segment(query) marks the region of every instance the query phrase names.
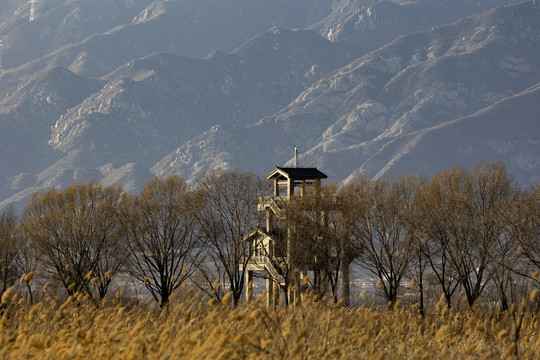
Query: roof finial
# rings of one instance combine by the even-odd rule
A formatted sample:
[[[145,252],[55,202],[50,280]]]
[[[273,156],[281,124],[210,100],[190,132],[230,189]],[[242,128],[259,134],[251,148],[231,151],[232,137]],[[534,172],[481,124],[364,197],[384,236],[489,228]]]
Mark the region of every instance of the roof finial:
[[[296,145],[294,145],[294,167],[297,168],[298,166],[298,153],[297,149],[298,150]]]

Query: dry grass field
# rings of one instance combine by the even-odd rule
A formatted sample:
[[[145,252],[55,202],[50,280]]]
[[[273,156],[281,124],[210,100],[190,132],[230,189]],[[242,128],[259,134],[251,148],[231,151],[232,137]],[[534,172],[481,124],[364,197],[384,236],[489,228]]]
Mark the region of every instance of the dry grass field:
[[[160,309],[150,302],[127,306],[119,300],[108,300],[99,306],[90,303],[81,295],[76,295],[63,302],[46,297],[32,306],[8,291],[3,295],[0,325],[0,359],[7,359],[310,359],[477,359],[481,358],[502,359],[529,359],[540,358],[540,344],[538,314],[528,310],[526,306],[503,313],[482,310],[458,311],[448,310],[440,303],[422,318],[416,309],[397,306],[392,310],[369,307],[348,308],[305,300],[303,305],[268,310],[260,300],[236,307],[229,306],[230,296],[226,296],[221,303],[187,292],[173,300],[168,308]]]

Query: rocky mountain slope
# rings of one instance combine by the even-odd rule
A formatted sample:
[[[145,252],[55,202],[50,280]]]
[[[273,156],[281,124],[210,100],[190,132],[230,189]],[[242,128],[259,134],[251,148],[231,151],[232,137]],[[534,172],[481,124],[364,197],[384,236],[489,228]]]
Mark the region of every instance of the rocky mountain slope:
[[[6,157],[4,161],[14,164],[13,168],[4,168],[6,183],[4,194],[10,194],[8,201],[23,199],[33,190],[53,185],[64,186],[70,182],[103,177],[115,178],[114,172],[122,167],[122,178],[130,177],[129,169],[137,169],[136,173],[145,175],[130,182],[141,185],[153,175],[148,170],[157,161],[180,144],[220,123],[245,125],[278,111],[314,82],[334,69],[347,63],[350,59],[340,48],[313,31],[273,28],[247,42],[231,53],[214,52],[204,59],[199,59],[163,53],[131,61],[99,80],[83,78],[62,67],[40,72],[34,82],[13,82],[5,91],[18,101],[16,106],[9,106],[9,99],[2,107],[8,124],[10,118],[18,124],[23,115],[17,115],[17,109],[22,108],[43,114],[48,111],[50,116],[31,114],[24,115],[33,122],[31,126],[19,130],[23,135],[17,136],[6,132],[6,150],[21,156],[17,150],[24,134],[36,140],[31,147],[25,148],[23,155],[29,158],[37,152],[36,167],[21,167],[29,161],[13,162],[13,157]],[[69,83],[64,95],[54,93],[49,84]],[[33,103],[23,102],[20,93],[32,99]],[[56,80],[44,74],[55,74]],[[133,164],[126,169],[123,164]]]
[[[229,0],[219,3],[209,0],[113,0],[109,2],[81,0],[42,0],[39,17],[29,23],[26,18],[28,6],[9,0],[0,0],[15,10],[16,16],[0,16],[1,57],[5,64],[0,83],[0,208],[12,202],[23,206],[33,191],[92,179],[123,183],[128,191],[136,191],[152,176],[178,172],[193,182],[212,167],[239,167],[263,175],[276,164],[284,165],[292,156],[292,145],[300,146],[300,165],[317,165],[336,181],[364,174],[373,177],[417,172],[426,175],[455,164],[471,165],[478,159],[502,159],[523,185],[538,181],[540,154],[536,121],[540,58],[540,6],[532,1],[501,7],[446,25],[441,24],[488,7],[512,2],[501,0],[470,1],[466,0],[372,1],[368,0],[266,1]],[[313,30],[289,30],[285,27],[308,27]],[[205,56],[211,48],[226,49]]]
[[[282,163],[291,157],[292,143],[300,146],[304,153],[300,160],[302,164],[317,165],[335,179],[364,172],[369,162],[370,175],[391,173],[390,157],[373,158],[388,144],[403,136],[450,122],[489,108],[497,102],[513,96],[520,97],[520,93],[540,82],[540,24],[537,20],[540,15],[540,8],[530,1],[518,5],[503,7],[452,24],[405,36],[372,53],[367,55],[319,80],[281,111],[248,127],[223,127],[214,129],[182,146],[160,161],[151,171],[162,176],[174,171],[186,174],[196,174],[213,166],[226,164],[263,172],[266,164]],[[525,165],[518,159],[509,159],[509,169],[523,174],[522,182],[527,183],[537,177],[540,149],[535,141],[527,143],[533,148],[523,151],[536,159],[530,159]],[[527,132],[526,128],[520,129],[534,119],[534,111],[526,107],[511,107],[515,121],[513,131]],[[491,160],[498,157],[499,152],[469,152],[468,163],[481,159]],[[429,151],[445,158],[445,165],[459,164],[461,159],[435,147]],[[468,138],[486,142],[486,133],[480,131],[468,134]],[[422,174],[429,175],[441,167],[418,166],[414,169],[423,169]],[[459,136],[447,142],[462,148],[469,148]],[[273,141],[256,141],[266,135],[271,137]],[[406,150],[412,155],[414,147],[411,142]],[[491,134],[505,131],[505,127],[493,130]],[[491,142],[497,143],[498,137],[492,137]],[[205,150],[202,154],[198,149],[202,146]],[[514,100],[504,104],[520,103]],[[431,131],[424,136],[429,138]]]
[[[400,36],[436,26],[453,22],[461,18],[473,15],[496,7],[515,3],[515,0],[479,0],[475,1],[447,0],[390,1],[348,0],[337,2],[332,13],[312,27],[330,40],[347,47],[354,56],[358,57],[381,47]]]
[[[540,82],[532,87],[515,95],[503,99],[471,115],[428,128],[416,131],[398,137],[387,143],[350,175],[350,179],[362,174],[376,178],[391,174],[396,177],[414,172],[422,174],[430,174],[459,164],[467,168],[472,168],[475,162],[480,159],[501,161],[507,164],[509,172],[523,184],[534,184],[540,182],[540,159],[539,155],[540,145],[540,123],[539,119],[540,109]]]
[[[2,59],[5,72],[2,78],[11,80],[25,76],[48,67],[65,67],[82,76],[93,77],[102,76],[131,60],[158,52],[167,52],[198,57],[206,56],[211,50],[231,51],[249,39],[273,26],[282,26],[288,28],[304,28],[326,16],[331,10],[331,0],[279,0],[275,1],[255,0],[96,0],[38,0],[36,6],[36,19],[27,22],[30,10],[27,1],[16,10],[18,15],[0,23],[0,38],[3,44]]]
[[[52,163],[58,155],[48,144],[52,127],[65,110],[78,104],[93,93],[101,88],[103,84],[101,81],[82,78],[62,68],[54,68],[36,74],[23,80],[4,84],[0,89],[0,164],[1,174],[0,191],[4,194],[9,191],[12,182],[16,183],[18,188],[33,183],[34,174],[42,169],[44,165]]]
[[[279,28],[274,28],[250,41],[230,54],[216,52],[204,59],[197,59],[168,54],[158,54],[130,62],[105,77],[106,85],[60,117],[54,126],[49,145],[65,153],[75,150],[83,150],[94,155],[98,164],[104,161],[128,162],[136,159],[140,164],[148,165],[156,161],[178,144],[198,135],[217,124],[232,124],[245,125],[279,110],[293,99],[305,88],[335,68],[346,63],[346,55],[338,56],[338,49],[330,42],[312,31],[299,30],[291,31]]]

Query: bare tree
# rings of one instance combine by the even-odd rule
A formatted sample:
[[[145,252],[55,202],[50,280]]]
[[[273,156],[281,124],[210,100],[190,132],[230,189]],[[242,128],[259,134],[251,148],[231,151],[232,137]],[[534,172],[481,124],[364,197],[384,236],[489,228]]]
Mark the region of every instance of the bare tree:
[[[413,254],[410,267],[411,278],[411,288],[418,287],[419,301],[418,305],[420,314],[423,316],[425,315],[425,297],[426,271],[428,267],[428,260],[426,253],[427,243],[422,235],[418,230],[418,228],[413,228],[410,230],[413,235]]]
[[[512,304],[518,304],[521,297],[520,290],[521,285],[518,281],[517,274],[522,267],[522,258],[519,250],[519,245],[514,237],[511,236],[508,231],[509,226],[505,219],[498,213],[498,222],[497,226],[500,233],[492,239],[494,241],[489,268],[490,276],[493,281],[499,303],[502,311],[508,310]],[[505,205],[498,210],[505,212],[511,207],[513,202],[504,201]]]
[[[418,178],[418,187],[413,198],[408,200],[409,204],[404,219],[404,223],[412,240],[413,252],[411,259],[411,263],[409,267],[409,274],[411,278],[411,289],[418,288],[419,298],[419,312],[423,317],[425,313],[425,295],[426,273],[429,261],[426,255],[428,243],[424,232],[422,228],[422,222],[423,218],[420,210],[421,190],[426,186],[426,180],[423,178]]]
[[[452,297],[459,286],[459,278],[452,265],[452,251],[456,249],[453,245],[452,228],[459,220],[454,217],[461,215],[462,207],[458,194],[463,193],[468,174],[462,167],[456,167],[448,171],[443,171],[433,176],[429,182],[419,190],[417,197],[417,224],[421,233],[418,244],[442,290],[448,307],[452,305]]]
[[[540,286],[540,277],[536,276],[532,276],[536,271],[540,271],[540,184],[538,184],[529,191],[522,191],[506,208],[504,214],[507,226],[506,229],[506,235],[514,246],[515,255],[517,259],[513,265],[511,270],[517,275],[526,278]]]
[[[18,220],[13,207],[8,207],[0,212],[0,295],[2,293],[17,282],[22,274],[17,260],[21,251],[18,232]]]
[[[39,256],[37,251],[31,239],[22,228],[19,223],[16,230],[16,239],[15,240],[18,251],[17,256],[13,259],[17,264],[20,274],[23,274],[20,280],[20,284],[24,293],[28,296],[30,303],[34,303],[34,292],[35,284],[45,280],[40,276],[33,276],[38,272]]]
[[[268,186],[259,178],[248,172],[221,170],[223,171],[212,171],[199,181],[197,185],[198,200],[201,205],[200,209],[196,214],[199,230],[205,245],[205,260],[200,266],[198,276],[199,281],[198,286],[212,296],[219,297],[223,295],[224,288],[231,292],[234,305],[238,304],[243,291],[246,267],[250,259],[249,244],[244,238],[255,229],[260,228],[264,218],[264,213],[257,210],[258,197],[265,194],[268,190]]]
[[[512,247],[504,236],[503,210],[509,205],[515,190],[512,181],[508,176],[502,163],[491,163],[479,162],[470,173],[459,167],[435,175],[426,187],[420,191],[419,209],[422,214],[422,228],[428,242],[426,255],[444,293],[448,306],[450,306],[452,294],[460,286],[463,290],[471,307],[476,302],[490,281],[496,281],[503,307],[508,306],[503,289],[509,281],[509,271],[500,265],[508,254]]]
[[[339,245],[339,252],[341,260],[342,286],[342,297],[348,306],[350,291],[349,285],[350,271],[350,266],[359,255],[362,250],[362,246],[355,240],[353,230],[361,214],[367,211],[367,203],[365,199],[369,191],[367,188],[371,185],[366,177],[362,177],[351,183],[345,186],[340,187],[336,194],[337,216],[336,233],[339,238],[337,242]]]
[[[120,221],[126,254],[126,271],[134,278],[143,283],[156,301],[163,307],[167,304],[173,292],[190,277],[199,261],[201,250],[199,239],[195,230],[195,220],[196,204],[193,194],[188,188],[184,179],[176,175],[171,175],[166,178],[155,178],[145,184],[140,195],[134,198],[130,196],[126,197],[120,208]]]
[[[351,235],[359,254],[356,260],[360,266],[373,274],[378,278],[385,297],[391,307],[398,298],[398,291],[402,280],[407,271],[414,251],[412,234],[408,231],[405,220],[409,213],[417,190],[421,182],[419,177],[411,175],[411,176],[394,179],[379,180],[371,182],[361,179],[349,186],[354,187],[356,209]]]
[[[344,253],[346,246],[346,237],[348,228],[344,227],[344,219],[338,194],[335,183],[323,186],[319,194],[314,191],[297,198],[293,197],[287,207],[287,223],[290,229],[291,242],[294,246],[293,252],[296,266],[305,273],[309,270],[313,273],[310,283],[313,290],[319,297],[330,295],[337,301],[340,276],[345,258]]]
[[[503,212],[511,202],[515,190],[511,178],[507,175],[504,165],[498,161],[492,164],[484,162],[478,162],[471,172],[465,190],[463,200],[466,204],[464,210],[465,217],[461,217],[462,228],[458,232],[454,262],[462,285],[470,305],[477,301],[486,285],[492,279],[497,282],[500,297],[504,308],[509,308],[504,289],[508,281],[507,277],[511,273],[504,269],[504,263],[510,259],[504,259],[513,245],[507,243],[504,234]]]
[[[22,222],[25,231],[35,246],[46,269],[51,270],[54,275],[63,285],[70,295],[79,292],[86,293],[92,299],[103,299],[113,279],[120,269],[122,259],[118,257],[118,243],[119,237],[115,213],[122,196],[122,187],[104,187],[95,181],[83,184],[75,184],[63,190],[50,189],[44,193],[35,193],[23,213]]]

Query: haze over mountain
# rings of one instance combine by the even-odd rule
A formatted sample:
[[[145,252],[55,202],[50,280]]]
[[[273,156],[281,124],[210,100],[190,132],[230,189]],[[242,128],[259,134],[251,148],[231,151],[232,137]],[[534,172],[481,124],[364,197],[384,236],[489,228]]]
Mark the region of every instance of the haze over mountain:
[[[490,0],[471,2],[466,0],[378,1],[330,0],[246,1],[176,0],[40,1],[36,19],[28,21],[29,4],[10,0],[0,0],[15,16],[0,15],[1,61],[4,70],[0,78],[0,208],[12,202],[22,207],[34,190],[96,179],[108,184],[120,182],[130,191],[137,191],[152,176],[178,172],[193,182],[212,167],[238,167],[263,175],[276,164],[283,164],[291,158],[293,144],[301,147],[300,165],[317,165],[335,181],[365,174],[371,177],[404,174],[413,171],[429,176],[439,170],[459,163],[469,167],[478,159],[502,159],[525,187],[540,179],[540,153],[538,125],[540,71],[540,6],[532,1],[501,7],[514,1]],[[496,6],[500,7],[453,23],[447,23]]]
[[[408,1],[384,1],[349,0],[336,2],[333,13],[312,27],[330,40],[344,45],[357,57],[363,55],[380,47],[402,35],[444,24],[450,23],[464,17],[500,6],[517,2],[512,0],[488,0],[466,1],[440,0]]]
[[[96,158],[93,167],[106,161],[114,161],[122,163],[135,159],[141,164],[150,165],[177,146],[217,124],[230,124],[245,125],[279,110],[311,83],[346,61],[337,62],[335,45],[311,31],[292,31],[275,28],[245,44],[230,54],[215,53],[204,59],[188,58],[170,54],[158,54],[128,63],[105,77],[106,85],[98,91],[60,117],[54,126],[50,143],[53,148],[66,152],[82,149]]]
[[[489,107],[499,100],[515,95],[540,82],[540,37],[539,8],[528,2],[495,10],[451,24],[405,36],[365,56],[319,80],[282,110],[248,127],[223,126],[212,130],[182,146],[159,162],[151,171],[162,176],[174,171],[189,174],[218,165],[235,165],[262,173],[265,164],[283,163],[283,159],[290,159],[292,153],[290,144],[299,145],[304,152],[299,161],[306,165],[319,165],[333,178],[339,179],[361,172],[363,163],[369,160],[390,142],[398,137],[463,117]],[[535,142],[528,165],[522,165],[518,160],[508,163],[510,171],[529,172],[528,178],[520,178],[525,185],[538,176],[540,148]],[[435,168],[424,169],[421,173],[428,175],[439,169],[460,163],[454,157],[442,156],[445,161]],[[533,109],[517,107],[512,109],[516,118],[535,118]],[[492,160],[498,156],[497,152],[478,154],[470,151],[469,162],[479,159]],[[369,175],[376,175],[387,169],[389,158],[372,166]],[[459,134],[448,142],[458,147],[469,147]],[[474,134],[479,143],[491,134],[479,132]],[[255,140],[264,136],[271,137],[272,141],[260,142]],[[519,145],[514,151],[518,158],[521,151]],[[203,143],[205,151],[202,155],[198,149]],[[531,133],[533,142],[538,133]],[[492,134],[506,129],[494,129]],[[439,152],[435,146],[430,152]],[[260,156],[252,157],[254,150]]]
[[[363,174],[377,178],[389,174],[396,176],[406,175],[412,172],[423,174],[427,174],[446,169],[457,164],[471,169],[479,159],[492,160],[496,159],[505,163],[514,176],[525,184],[532,184],[540,182],[539,164],[540,124],[539,120],[540,108],[540,83],[513,96],[505,98],[471,115],[397,137],[388,143],[362,164],[360,168],[350,175],[350,179]],[[382,162],[389,164],[381,169]],[[515,109],[522,109],[517,116]]]
[[[281,26],[291,28],[304,28],[331,12],[331,1],[325,0],[229,0],[225,1],[199,0],[37,0],[36,11],[40,16],[30,23],[21,8],[29,13],[27,1],[16,12],[22,13],[12,25],[12,18],[0,23],[0,34],[4,47],[2,56],[5,76],[10,79],[27,75],[48,67],[63,66],[80,75],[91,77],[103,76],[117,67],[133,59],[159,52],[172,52],[178,54],[199,57],[205,56],[212,50],[230,51],[259,33],[273,26]]]

